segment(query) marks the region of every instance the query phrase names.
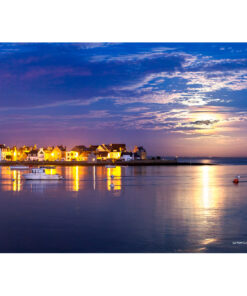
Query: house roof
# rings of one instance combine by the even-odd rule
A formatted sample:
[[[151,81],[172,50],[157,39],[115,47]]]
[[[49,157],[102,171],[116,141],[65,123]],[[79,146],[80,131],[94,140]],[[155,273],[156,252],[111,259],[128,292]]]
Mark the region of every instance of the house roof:
[[[99,145],[90,145],[88,149],[90,151],[96,151],[96,150]]]
[[[144,146],[135,146],[134,151],[135,152],[143,152],[141,151],[146,152],[146,150],[142,147]]]
[[[66,151],[66,146],[60,145],[56,146],[62,151]]]
[[[118,152],[122,151],[126,151],[126,144],[117,144],[114,143],[110,144],[102,144],[98,146],[98,148],[100,147],[106,151],[110,152],[114,151],[118,151]]]
[[[71,151],[75,151],[80,153],[81,152],[88,150],[86,146],[82,145],[76,145],[78,146],[74,146],[71,150]]]
[[[115,150],[119,151],[122,150],[126,150],[126,144],[110,144],[111,150]]]
[[[37,156],[38,152],[38,150],[33,150],[29,152],[28,155],[31,156]]]
[[[97,149],[99,152],[99,149],[109,152],[111,149],[110,145],[106,144],[102,144],[98,146]]]
[[[107,144],[102,144],[101,146],[105,148],[105,149],[110,151],[111,149],[111,145]]]
[[[134,154],[131,152],[122,152],[121,155],[128,155],[132,156]]]
[[[47,147],[43,147],[44,151],[51,152],[54,148],[54,146],[49,146]]]

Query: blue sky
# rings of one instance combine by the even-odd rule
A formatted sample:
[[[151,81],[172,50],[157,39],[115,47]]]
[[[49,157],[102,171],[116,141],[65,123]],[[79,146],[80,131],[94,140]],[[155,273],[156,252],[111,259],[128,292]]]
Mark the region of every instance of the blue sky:
[[[0,43],[0,142],[10,145],[34,144],[43,145],[66,144],[69,148],[76,144],[125,143],[131,148],[136,144],[145,146],[149,154],[205,156],[247,156],[247,140],[246,136],[247,120],[247,44],[229,43],[78,43],[25,43]]]

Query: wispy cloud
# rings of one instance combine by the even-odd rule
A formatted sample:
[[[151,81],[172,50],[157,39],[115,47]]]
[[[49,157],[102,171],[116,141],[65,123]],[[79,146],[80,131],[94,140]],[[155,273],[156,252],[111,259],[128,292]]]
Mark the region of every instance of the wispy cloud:
[[[0,107],[0,111],[4,111],[27,110],[37,110],[42,109],[57,108],[65,106],[86,106],[96,102],[102,99],[101,97],[94,97],[96,98],[84,99],[78,99],[70,100],[56,101],[52,103],[36,105],[20,106],[12,106]]]
[[[107,62],[105,63],[114,62],[122,62],[139,61],[147,59],[155,59],[160,57],[169,56],[173,56],[173,53],[168,53],[175,49],[174,48],[166,47],[159,47],[161,48],[157,48],[140,52],[139,52],[135,54],[124,54],[112,55],[114,54],[96,55],[90,58],[91,63],[92,62]]]

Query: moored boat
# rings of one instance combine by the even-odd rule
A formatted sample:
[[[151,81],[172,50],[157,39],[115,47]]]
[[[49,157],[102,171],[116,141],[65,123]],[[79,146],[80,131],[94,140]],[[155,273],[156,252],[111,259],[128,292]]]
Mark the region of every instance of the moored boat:
[[[18,166],[10,166],[10,170],[26,170],[30,168],[28,166],[24,166],[18,165],[20,166],[16,165]]]
[[[238,184],[240,182],[247,182],[247,175],[239,175],[235,176],[235,178],[233,179],[233,183]]]
[[[58,174],[47,174],[45,168],[34,168],[31,173],[25,174],[23,174],[23,178],[27,180],[60,180],[64,179],[64,177]]]
[[[56,166],[40,166],[40,168],[49,169],[56,169]]]

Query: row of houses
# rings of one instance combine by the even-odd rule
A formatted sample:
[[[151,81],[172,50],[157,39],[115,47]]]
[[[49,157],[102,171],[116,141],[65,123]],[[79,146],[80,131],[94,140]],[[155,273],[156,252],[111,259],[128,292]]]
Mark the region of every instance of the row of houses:
[[[69,150],[66,149],[66,146],[60,145],[56,146],[44,147],[38,148],[36,145],[32,146],[24,146],[17,148],[16,146],[12,147],[8,147],[3,143],[0,147],[0,161],[86,161],[93,162],[91,161],[119,160],[128,161],[138,159],[146,159],[147,156],[146,151],[142,146],[135,146],[133,151],[127,151],[125,144],[111,144],[91,145],[87,147],[83,145],[78,145]]]

